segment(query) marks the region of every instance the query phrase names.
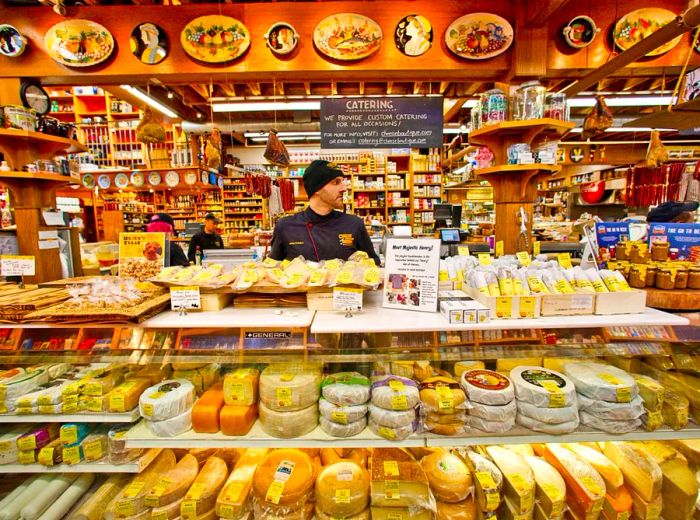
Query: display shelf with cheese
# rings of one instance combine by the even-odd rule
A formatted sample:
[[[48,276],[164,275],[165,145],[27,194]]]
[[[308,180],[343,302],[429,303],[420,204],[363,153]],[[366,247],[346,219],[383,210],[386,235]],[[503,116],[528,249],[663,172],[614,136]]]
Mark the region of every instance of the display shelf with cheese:
[[[0,422],[8,424],[29,423],[64,423],[69,422],[92,423],[135,423],[140,417],[138,407],[129,412],[121,413],[92,413],[90,412],[58,414],[0,414]]]
[[[136,474],[141,473],[157,456],[162,450],[155,448],[148,450],[137,460],[120,464],[113,464],[108,461],[86,462],[81,462],[77,464],[59,464],[52,466],[48,466],[37,463],[31,464],[4,464],[0,466],[0,470],[4,473],[8,474],[43,473],[53,473],[57,474],[66,473],[78,473],[115,474],[127,473]]]

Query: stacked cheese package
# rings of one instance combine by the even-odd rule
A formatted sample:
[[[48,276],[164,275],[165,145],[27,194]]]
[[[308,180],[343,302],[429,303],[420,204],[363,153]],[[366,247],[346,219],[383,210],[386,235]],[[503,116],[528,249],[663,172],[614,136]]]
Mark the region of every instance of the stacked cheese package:
[[[129,424],[122,424],[109,427],[107,434],[107,440],[109,456],[109,462],[116,465],[130,462],[138,458],[144,453],[144,449],[130,449],[126,447],[126,434],[132,426]]]
[[[348,519],[369,518],[370,484],[370,478],[366,469],[353,460],[341,460],[324,467],[317,476],[315,488],[315,497],[316,501],[315,510],[316,518],[323,520],[339,518]]]
[[[85,369],[74,369],[70,368],[56,378],[52,378],[49,370],[49,381],[36,387],[30,392],[18,398],[16,412],[18,414],[57,414],[64,413],[62,403],[62,395],[63,389],[85,374]]]
[[[465,460],[473,475],[473,479],[477,506],[477,515],[480,520],[496,519],[497,515],[497,511],[501,502],[503,486],[503,477],[498,467],[489,459],[473,451],[467,451],[465,454]]]
[[[262,429],[268,434],[275,437],[286,438],[300,437],[312,431],[318,424],[318,402],[320,395],[320,385],[322,377],[320,365],[269,365],[260,375],[259,391],[260,395],[259,413]]]
[[[115,366],[92,370],[79,380],[74,388],[70,388],[66,387],[66,393],[64,397],[64,401],[69,407],[71,401],[75,399],[77,393],[77,405],[79,411],[97,412],[98,413],[110,410],[109,402],[111,398],[111,392],[124,383],[124,369],[120,366]],[[127,408],[126,404],[132,404],[126,402],[120,411],[129,411],[135,407],[135,404]],[[119,399],[115,399],[115,409],[120,405]]]
[[[440,435],[455,435],[464,433],[465,429],[466,411],[467,406],[465,393],[457,381],[449,377],[438,376],[424,379],[420,385],[421,409],[424,429]]]
[[[534,516],[536,484],[534,473],[523,456],[518,453],[499,446],[490,446],[485,448],[485,453],[496,465],[502,474],[504,483],[504,499],[499,510],[498,517],[508,520],[518,519],[529,520]]]
[[[476,503],[472,495],[473,485],[471,473],[465,461],[459,456],[442,449],[439,449],[421,458],[420,464],[428,480],[432,493],[436,500],[437,516],[438,520],[474,520],[476,516]]]
[[[367,424],[368,401],[370,397],[370,382],[368,378],[356,372],[345,372],[331,375],[325,378],[321,384],[321,390],[322,396],[318,404],[320,415],[320,424],[322,429],[331,436],[344,438],[356,435],[364,430]]]
[[[224,405],[220,412],[220,427],[223,434],[230,435],[245,435],[250,430],[258,415],[258,393],[259,371],[253,368],[240,368],[226,374],[223,381]]]
[[[514,399],[514,386],[508,377],[497,372],[484,369],[476,369],[463,372],[461,376],[461,384],[468,398],[466,423],[468,427],[491,433],[504,433],[512,429],[515,423],[517,409]]]
[[[574,384],[565,376],[558,372],[541,367],[533,366],[523,366],[512,369],[510,373],[510,378],[513,383],[517,400],[517,423],[534,431],[556,434],[568,433],[576,430],[579,424],[576,390]]]
[[[82,443],[88,436],[91,430],[91,425],[84,423],[70,423],[61,425],[59,438],[62,461],[66,464],[79,464],[84,458],[84,453]]]
[[[50,379],[48,370],[43,367],[31,367],[26,370],[19,368],[15,368],[0,373],[0,386],[3,390],[0,393],[0,413],[12,413],[17,411],[19,401],[20,397],[31,392],[41,385],[48,383]]]
[[[431,520],[433,513],[436,509],[434,498],[430,490],[428,480],[423,470],[416,460],[408,453],[400,449],[392,448],[380,449],[373,450],[370,469],[371,481],[371,516],[373,520]]]
[[[51,423],[43,426],[32,425],[27,429],[25,425],[25,433],[21,434],[16,437],[16,455],[17,459],[13,462],[18,462],[21,464],[32,464],[37,461],[40,450],[46,446],[53,445],[60,443],[60,424]]]
[[[569,363],[564,366],[564,372],[574,383],[578,397],[580,421],[586,425],[610,433],[626,433],[636,430],[641,424],[640,418],[644,413],[643,401],[639,396],[639,390],[633,377],[625,371],[610,365],[589,362]]]
[[[195,397],[195,387],[191,382],[185,379],[170,379],[152,386],[142,393],[139,400],[139,408],[141,416],[146,420],[146,424],[153,434],[162,437],[172,437],[190,430],[192,426],[192,409]]]
[[[418,423],[418,408],[420,397],[418,386],[413,380],[397,376],[388,376],[372,383],[369,424],[370,430],[376,434],[389,440],[403,440],[416,431]]]

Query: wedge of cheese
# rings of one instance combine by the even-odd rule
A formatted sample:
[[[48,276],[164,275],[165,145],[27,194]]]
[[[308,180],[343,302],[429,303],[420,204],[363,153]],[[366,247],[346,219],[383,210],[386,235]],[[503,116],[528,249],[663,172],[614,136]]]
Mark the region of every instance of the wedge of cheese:
[[[689,401],[685,396],[672,390],[666,390],[664,394],[664,399],[661,411],[664,422],[674,430],[679,430],[687,426],[689,418]]]
[[[619,468],[609,459],[599,451],[592,448],[575,443],[570,443],[562,445],[590,463],[603,479],[605,483],[606,493],[617,497],[618,490],[624,485],[624,478]]]
[[[174,520],[180,517],[180,512],[181,504],[184,499],[184,497],[168,504],[158,507],[152,508],[151,511],[150,520]]]
[[[197,517],[209,511],[215,507],[217,498],[228,476],[228,466],[224,460],[216,456],[212,456],[206,462],[192,484],[187,491],[181,504],[180,513],[182,520],[196,520]]]
[[[566,501],[566,483],[557,470],[550,464],[542,458],[533,456],[525,456],[525,460],[533,471],[536,483],[536,501],[545,518],[558,518],[563,514]]]
[[[533,471],[523,457],[500,446],[488,446],[485,451],[487,455],[498,467],[504,477],[505,487],[505,496],[510,502],[514,515],[523,515],[533,510],[536,488],[536,483]]]
[[[646,501],[631,488],[630,489],[630,494],[632,498],[633,505],[632,512],[632,518],[635,520],[660,520],[663,503],[662,497],[660,493],[655,497],[653,501]]]
[[[146,506],[156,508],[170,504],[183,497],[194,481],[199,471],[199,463],[193,455],[187,454],[181,458],[173,468],[161,475],[160,479],[148,492],[144,500]]]
[[[694,439],[690,440],[676,440],[670,441],[671,445],[681,453],[682,453],[689,462],[697,466],[700,466],[700,439]]]
[[[402,450],[394,448],[377,448],[373,453],[371,467],[371,506],[394,508],[426,508],[432,501],[428,480],[424,472],[412,456]]]
[[[600,512],[602,508],[606,490],[604,480],[588,462],[580,456],[560,445],[552,444],[545,444],[544,457],[560,474],[565,480],[567,487],[567,504],[571,507],[573,503],[584,514]]]
[[[664,387],[657,381],[649,376],[633,373],[632,375],[639,389],[639,394],[644,402],[644,407],[650,411],[660,411],[664,400]]]
[[[495,512],[499,507],[501,500],[501,493],[503,486],[503,477],[498,467],[488,459],[475,452],[471,451],[467,454],[466,461],[472,472],[479,512]]]
[[[627,486],[644,500],[648,502],[654,501],[660,495],[663,477],[661,469],[654,459],[642,447],[632,443],[620,442],[605,442],[604,454],[622,471]]]
[[[687,462],[681,455],[672,448],[659,443],[660,447],[655,450],[652,443],[644,443],[645,451],[650,454],[659,465],[663,474],[662,493],[663,503],[671,506],[664,509],[663,515],[665,520],[684,520],[692,515],[698,494],[698,483],[694,472],[689,469]]]
[[[236,519],[241,517],[248,508],[251,492],[253,476],[260,462],[269,450],[265,448],[251,448],[246,450],[237,462],[233,470],[229,476],[217,498],[216,507],[216,513],[220,518],[231,519]]]
[[[626,486],[623,485],[617,489],[617,495],[613,496],[609,494],[606,494],[605,501],[603,505],[603,512],[607,520],[627,520],[630,516],[632,512],[632,498],[629,491]]]
[[[533,504],[533,509],[525,513],[519,513],[516,506],[506,497],[505,497],[498,511],[498,519],[507,520],[532,520],[534,516],[534,501]]]

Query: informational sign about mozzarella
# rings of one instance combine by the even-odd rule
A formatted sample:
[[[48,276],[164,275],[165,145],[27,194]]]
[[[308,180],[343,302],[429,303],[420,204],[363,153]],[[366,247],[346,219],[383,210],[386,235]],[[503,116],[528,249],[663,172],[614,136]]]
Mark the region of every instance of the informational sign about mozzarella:
[[[321,148],[337,149],[348,148],[380,148],[403,147],[426,148],[442,146],[443,136],[443,98],[439,96],[431,97],[350,98],[321,99]]]
[[[171,310],[197,310],[201,309],[201,301],[200,288],[197,286],[184,286],[180,287],[170,287],[171,305]]]
[[[34,256],[0,255],[0,274],[3,276],[35,276],[35,266],[36,264]]]
[[[363,304],[363,291],[361,288],[341,287],[333,287],[333,306],[335,310],[346,311],[358,311],[362,310]]]
[[[430,312],[436,312],[438,304],[439,265],[440,259],[440,239],[388,239],[386,249],[385,273],[383,299],[383,306],[389,308]]]

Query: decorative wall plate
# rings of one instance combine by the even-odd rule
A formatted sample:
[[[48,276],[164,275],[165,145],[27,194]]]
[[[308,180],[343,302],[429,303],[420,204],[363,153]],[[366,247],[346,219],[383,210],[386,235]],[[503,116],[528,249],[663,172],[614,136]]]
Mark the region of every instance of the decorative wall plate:
[[[145,183],[145,177],[143,173],[141,172],[135,171],[131,173],[131,180],[132,184],[136,187],[140,187],[144,185]]]
[[[111,185],[111,178],[107,175],[103,175],[105,174],[98,176],[97,182],[99,187],[103,189],[108,189]]]
[[[357,60],[366,58],[380,49],[383,36],[381,27],[373,20],[363,15],[351,13],[339,13],[327,17],[320,22],[314,30],[313,37],[316,48],[323,54],[331,58],[341,60]]]
[[[490,13],[470,13],[459,18],[452,22],[448,27],[445,34],[445,41],[448,48],[457,56],[469,59],[486,59],[494,57],[503,53],[510,47],[513,41],[513,28],[503,17]]]
[[[93,175],[91,174],[84,174],[82,177],[82,184],[85,188],[92,189],[95,187],[95,179]]]
[[[208,172],[204,171],[201,171],[200,175],[200,179],[202,183],[202,184],[206,185],[208,184],[209,176]]]
[[[194,185],[197,181],[197,174],[194,172],[186,172],[184,175],[184,180],[187,185]]]
[[[178,185],[180,180],[179,176],[177,172],[171,170],[166,173],[165,178],[165,182],[168,187],[174,187]]]
[[[25,51],[27,44],[27,39],[14,26],[6,24],[0,24],[0,54],[9,57],[16,57],[20,55]]]
[[[574,18],[566,25],[562,31],[567,44],[574,48],[580,49],[586,47],[591,44],[597,33],[601,31],[596,25],[593,19],[587,16],[580,15]]]
[[[613,33],[613,38],[616,46],[624,51],[628,49],[640,41],[676,18],[676,14],[669,10],[661,8],[644,8],[632,11],[619,19],[615,25]],[[645,55],[647,56],[657,56],[669,51],[679,43],[681,36],[679,36]]]
[[[150,185],[154,186],[158,186],[161,182],[161,175],[157,172],[151,172],[148,176],[148,181]]]
[[[289,54],[297,47],[299,40],[299,35],[291,24],[284,22],[279,22],[272,25],[264,36],[266,44],[274,54],[284,55]]]
[[[149,22],[137,25],[133,30],[130,37],[130,44],[131,52],[142,62],[150,65],[157,64],[166,58],[169,49],[167,37],[165,32],[161,27]]]
[[[44,40],[46,50],[50,57],[61,64],[76,67],[87,67],[103,62],[110,56],[114,49],[115,43],[111,34],[104,26],[88,20],[76,19],[63,21],[51,27],[46,34]]]
[[[250,38],[249,31],[243,23],[231,17],[219,15],[209,15],[196,18],[186,25],[180,36],[181,45],[187,54],[198,60],[209,63],[221,63],[230,61],[242,55],[250,45]]]
[[[409,56],[420,56],[429,50],[432,44],[433,38],[433,32],[431,24],[424,16],[413,14],[405,17],[397,24],[394,37],[397,48],[403,53]]]
[[[115,184],[118,188],[123,188],[127,187],[129,183],[129,179],[127,175],[123,173],[120,173],[116,175],[114,180]]]
[[[217,177],[218,177],[216,173],[212,172],[209,172],[208,180],[208,184],[213,185],[211,186],[216,186],[218,181]]]
[[[217,186],[221,189],[223,189],[224,185],[224,182],[223,177],[219,176],[217,179]]]

